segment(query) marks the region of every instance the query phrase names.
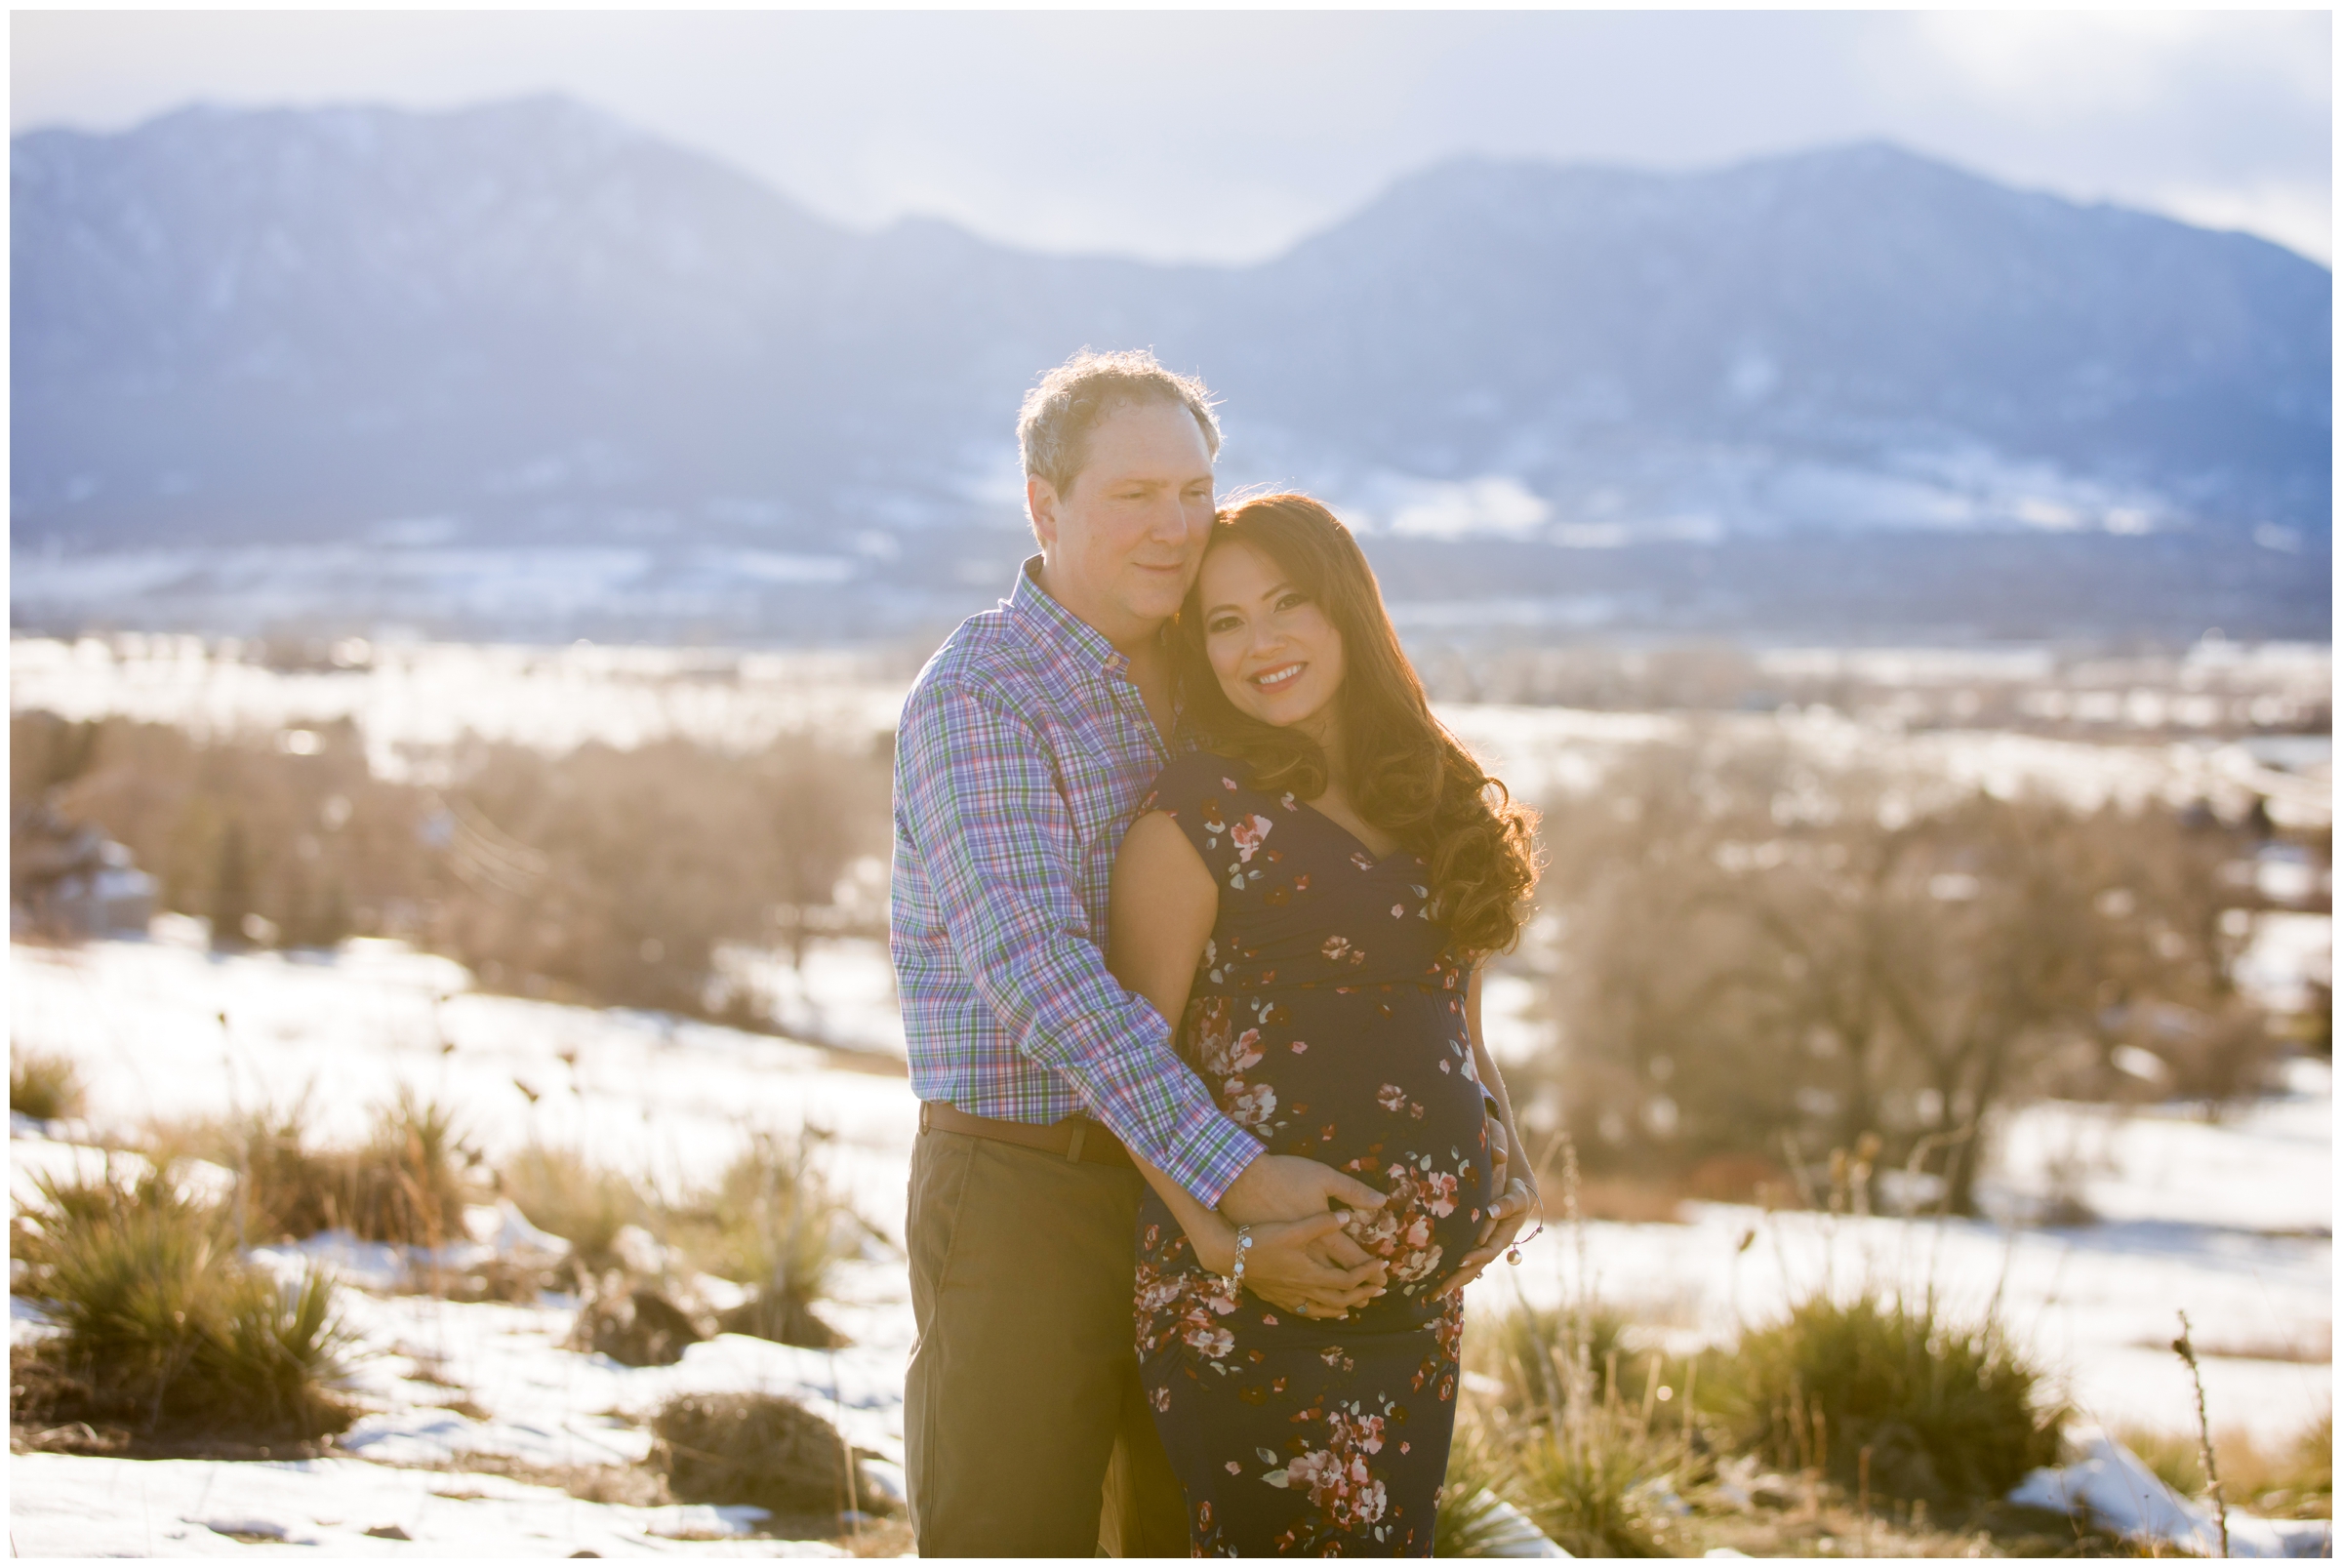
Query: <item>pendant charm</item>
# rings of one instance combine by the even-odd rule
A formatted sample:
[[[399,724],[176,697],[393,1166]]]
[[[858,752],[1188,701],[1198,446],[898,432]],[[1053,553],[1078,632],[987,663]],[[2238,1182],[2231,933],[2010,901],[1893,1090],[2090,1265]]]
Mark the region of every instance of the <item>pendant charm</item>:
[[[1508,1247],[1506,1256],[1509,1264],[1514,1266],[1520,1266],[1521,1257],[1517,1246]]]

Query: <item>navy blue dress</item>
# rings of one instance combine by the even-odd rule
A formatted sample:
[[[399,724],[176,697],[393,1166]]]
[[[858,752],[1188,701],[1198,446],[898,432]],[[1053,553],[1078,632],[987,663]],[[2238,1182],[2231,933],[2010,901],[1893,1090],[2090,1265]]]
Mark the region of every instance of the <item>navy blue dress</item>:
[[[1388,1293],[1338,1320],[1294,1317],[1202,1270],[1176,1218],[1151,1191],[1139,1217],[1136,1319],[1144,1381],[1169,1456],[1185,1486],[1195,1554],[1428,1555],[1452,1434],[1462,1324],[1461,1300],[1432,1301],[1474,1244],[1491,1195],[1482,1100],[1465,1016],[1467,974],[1443,954],[1445,932],[1426,915],[1425,864],[1405,851],[1378,859],[1351,833],[1302,801],[1248,788],[1242,764],[1202,752],[1167,767],[1145,805],[1176,820],[1220,884],[1220,908],[1176,1040],[1226,1112],[1276,1152],[1321,1160],[1387,1192],[1385,1207],[1349,1223],[1352,1236],[1391,1264]]]

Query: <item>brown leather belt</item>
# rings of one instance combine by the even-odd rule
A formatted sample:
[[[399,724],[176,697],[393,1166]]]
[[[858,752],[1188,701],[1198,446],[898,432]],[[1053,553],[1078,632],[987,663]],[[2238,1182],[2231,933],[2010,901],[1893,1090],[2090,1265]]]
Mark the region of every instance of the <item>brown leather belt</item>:
[[[945,1102],[921,1102],[920,1129],[986,1138],[1046,1152],[1068,1159],[1132,1169],[1132,1159],[1125,1146],[1102,1124],[1086,1116],[1070,1116],[1052,1124],[1031,1124],[972,1115]]]

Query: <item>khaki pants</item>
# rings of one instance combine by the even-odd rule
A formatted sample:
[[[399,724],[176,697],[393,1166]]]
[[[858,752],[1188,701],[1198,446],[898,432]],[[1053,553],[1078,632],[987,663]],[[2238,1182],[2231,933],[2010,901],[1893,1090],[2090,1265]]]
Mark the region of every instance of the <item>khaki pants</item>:
[[[922,1555],[997,1556],[1186,1555],[1185,1497],[1164,1456],[1140,1384],[1133,1330],[1134,1227],[1144,1181],[1132,1170],[1076,1161],[990,1140],[931,1130],[920,1132],[913,1152],[907,1235],[917,1332],[906,1391],[906,1454],[912,1524]]]

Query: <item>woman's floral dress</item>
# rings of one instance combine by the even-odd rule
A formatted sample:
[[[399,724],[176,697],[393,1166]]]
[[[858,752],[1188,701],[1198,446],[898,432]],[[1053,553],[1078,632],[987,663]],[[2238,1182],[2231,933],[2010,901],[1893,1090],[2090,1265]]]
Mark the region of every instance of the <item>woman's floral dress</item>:
[[[1144,806],[1177,820],[1220,884],[1220,908],[1177,1039],[1225,1110],[1276,1153],[1308,1156],[1351,1173],[1389,1194],[1384,1208],[1353,1218],[1349,1233],[1391,1265],[1388,1293],[1339,1320],[1292,1316],[1202,1270],[1171,1211],[1150,1191],[1139,1220],[1136,1318],[1144,1380],[1170,1460],[1183,1478],[1196,1554],[1428,1555],[1452,1433],[1462,1323],[1461,1300],[1432,1300],[1474,1242],[1490,1193],[1482,1101],[1465,1017],[1467,975],[1442,955],[1446,933],[1427,917],[1424,863],[1403,851],[1378,860],[1347,830],[1302,802],[1247,788],[1241,765],[1205,752],[1172,763]]]

